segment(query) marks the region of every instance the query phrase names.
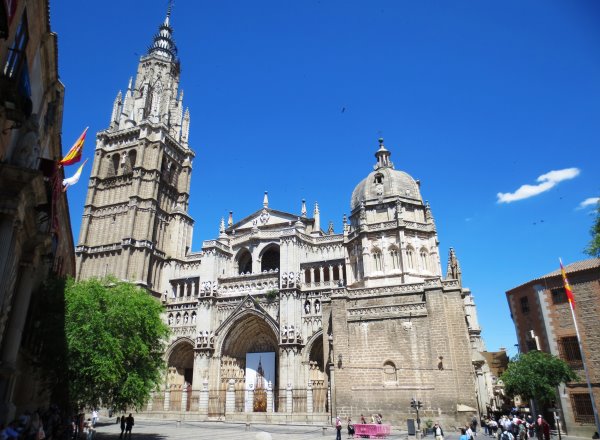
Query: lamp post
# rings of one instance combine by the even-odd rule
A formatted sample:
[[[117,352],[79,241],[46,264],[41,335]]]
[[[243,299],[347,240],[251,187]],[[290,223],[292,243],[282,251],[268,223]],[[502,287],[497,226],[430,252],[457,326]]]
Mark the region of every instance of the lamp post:
[[[422,402],[418,400],[417,401],[414,397],[411,401],[411,407],[416,410],[417,424],[417,438],[420,438],[420,431],[421,433],[420,424],[419,411],[422,407]]]

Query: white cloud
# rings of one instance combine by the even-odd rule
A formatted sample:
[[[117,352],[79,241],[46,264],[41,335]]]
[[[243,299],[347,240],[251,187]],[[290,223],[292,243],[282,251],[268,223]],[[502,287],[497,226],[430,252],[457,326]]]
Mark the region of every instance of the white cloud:
[[[577,168],[566,168],[568,169],[554,170],[540,176],[535,180],[540,183],[536,185],[530,185],[526,184],[517,189],[514,193],[497,193],[498,203],[509,203],[520,200],[529,198],[537,195],[549,190],[562,181],[572,179],[578,176],[581,171]]]
[[[600,201],[600,197],[591,197],[593,198],[588,198],[581,202],[578,207],[577,209],[583,209],[589,206],[595,206]]]

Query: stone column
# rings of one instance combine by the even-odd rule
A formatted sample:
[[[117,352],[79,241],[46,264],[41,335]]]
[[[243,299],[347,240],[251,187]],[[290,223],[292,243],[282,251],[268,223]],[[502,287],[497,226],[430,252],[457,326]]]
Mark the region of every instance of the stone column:
[[[307,386],[307,396],[306,409],[307,413],[313,413],[313,395],[312,382],[313,381],[309,380]]]
[[[334,284],[334,280],[333,265],[329,265],[329,281],[330,285],[332,285]]]
[[[233,414],[235,410],[235,380],[231,378],[228,382],[226,394],[226,401],[225,410],[226,414]]]
[[[292,384],[288,382],[286,390],[286,412],[287,414],[291,414],[293,409],[293,399]]]
[[[311,286],[313,286],[315,281],[314,273],[314,269],[312,266],[310,269],[310,282]]]
[[[273,382],[269,381],[267,387],[267,413],[272,413],[274,408],[273,407],[273,394],[272,383]]]
[[[169,411],[170,409],[170,387],[168,384],[167,387],[165,389],[165,394],[163,407],[164,411]]]
[[[245,409],[245,412],[249,413],[253,412],[254,394],[254,384],[250,383],[248,386],[246,393]]]
[[[186,412],[187,411],[188,391],[188,387],[187,382],[184,382],[181,393],[181,407],[180,411],[182,412]]]
[[[204,378],[200,392],[199,401],[199,413],[203,415],[207,415],[208,413],[209,400],[208,383],[208,378]]]
[[[344,284],[343,266],[342,264],[339,264],[338,267],[339,278],[340,284]]]
[[[320,281],[321,285],[324,285],[324,268],[325,267],[321,266],[319,268]]]

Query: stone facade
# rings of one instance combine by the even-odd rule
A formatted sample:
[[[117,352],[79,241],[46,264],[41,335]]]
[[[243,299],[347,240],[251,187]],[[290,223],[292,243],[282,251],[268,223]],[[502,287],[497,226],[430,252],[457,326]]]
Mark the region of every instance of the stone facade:
[[[557,270],[506,292],[507,298],[513,319],[521,353],[537,349],[557,355],[569,363],[582,380],[559,386],[557,393],[562,425],[569,435],[589,437],[596,431],[588,389],[585,380],[581,352],[577,342],[576,333],[569,304],[567,300],[560,271]],[[600,306],[600,259],[589,259],[567,265],[565,269],[575,297],[575,310],[584,353],[596,402],[600,402],[600,331],[597,323]],[[548,420],[553,418],[548,413]]]
[[[6,423],[12,420],[16,413],[43,407],[49,403],[49,391],[39,376],[40,335],[43,329],[36,327],[35,318],[43,293],[42,284],[52,275],[62,276],[75,274],[74,249],[66,194],[59,189],[63,173],[57,166],[57,160],[61,158],[61,134],[64,87],[58,78],[56,35],[50,32],[48,1],[39,0],[0,3],[0,113],[0,422]]]
[[[200,252],[190,251],[193,221],[187,213],[193,152],[188,143],[189,117],[178,88],[179,66],[168,15],[147,54],[141,58],[136,78],[115,100],[109,128],[98,134],[95,157],[77,250],[78,279],[112,274],[145,287],[166,305],[165,317],[173,332],[166,356],[169,368],[164,390],[158,390],[147,409],[148,413],[177,412],[189,417],[208,416],[259,420],[323,422],[330,417],[382,413],[385,420],[397,425],[414,416],[409,404],[413,396],[424,403],[422,417],[434,417],[449,426],[463,424],[488,403],[487,366],[479,354],[484,348],[471,291],[463,288],[459,263],[451,250],[446,278],[442,274],[436,228],[430,206],[422,200],[418,181],[393,166],[391,155],[380,138],[374,170],[356,186],[351,197],[351,213],[340,233],[322,231],[318,204],[309,216],[303,200],[298,214],[272,209],[266,192],[257,211],[240,220],[222,219],[218,238],[204,242]],[[245,380],[247,353],[275,353],[275,367],[266,387],[266,418],[249,410],[248,396],[257,394]]]

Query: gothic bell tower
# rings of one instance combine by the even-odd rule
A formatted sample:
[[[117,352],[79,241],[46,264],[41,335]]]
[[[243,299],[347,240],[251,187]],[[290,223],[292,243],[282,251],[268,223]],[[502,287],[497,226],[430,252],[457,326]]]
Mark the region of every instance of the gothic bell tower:
[[[130,79],[126,94],[118,93],[113,106],[109,127],[97,134],[95,153],[76,253],[77,259],[77,280],[112,275],[118,278],[134,282],[157,295],[162,268],[168,259],[185,257],[191,245],[193,220],[188,213],[190,182],[194,154],[188,143],[190,118],[189,111],[183,109],[183,92],[179,92],[180,66],[170,24],[170,10],[146,53],[140,60],[135,80]]]

